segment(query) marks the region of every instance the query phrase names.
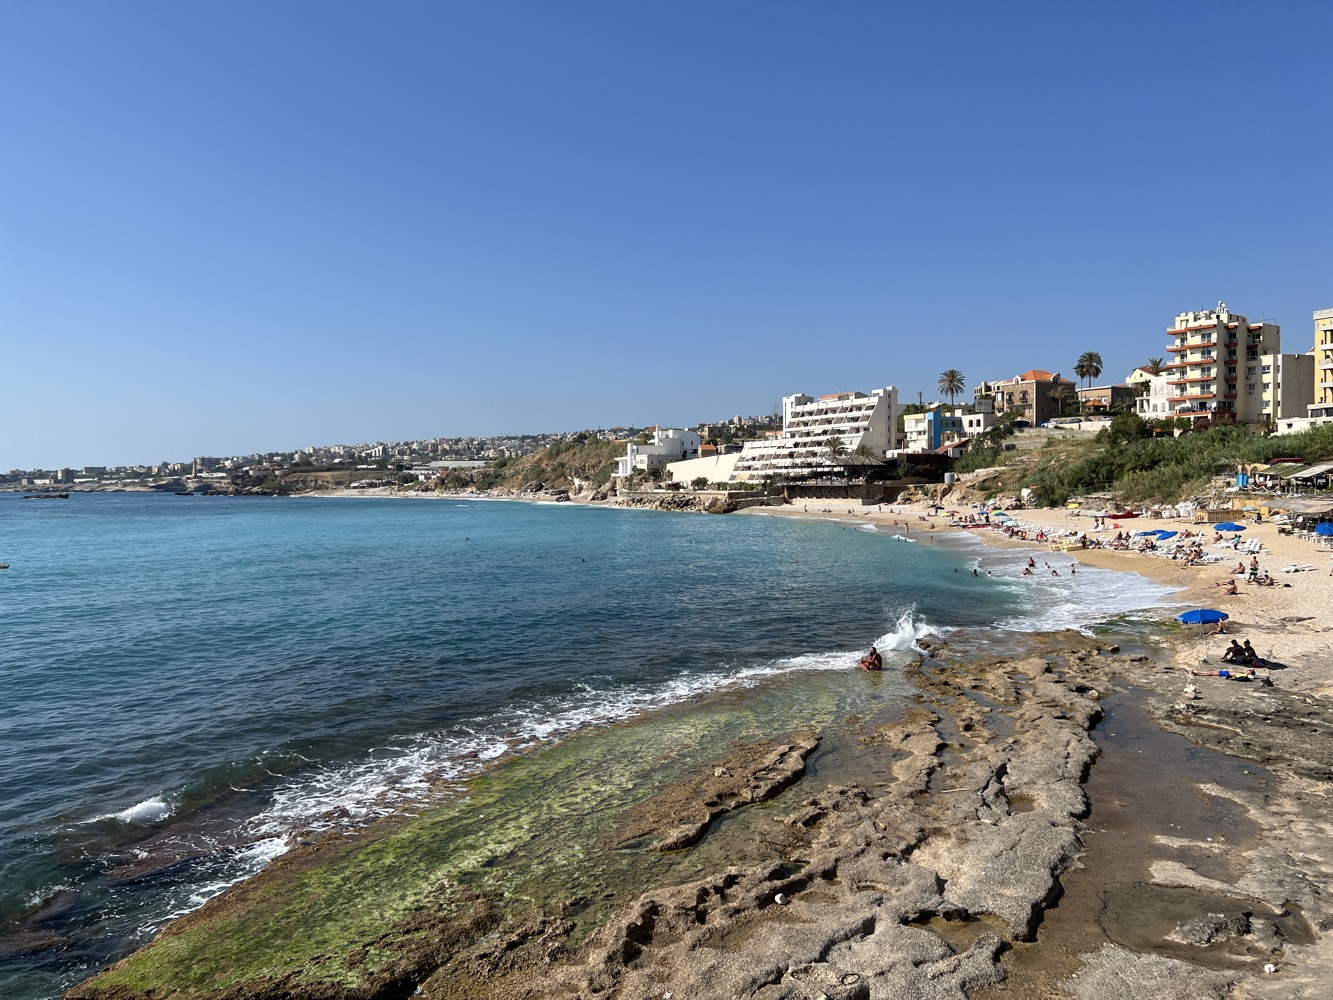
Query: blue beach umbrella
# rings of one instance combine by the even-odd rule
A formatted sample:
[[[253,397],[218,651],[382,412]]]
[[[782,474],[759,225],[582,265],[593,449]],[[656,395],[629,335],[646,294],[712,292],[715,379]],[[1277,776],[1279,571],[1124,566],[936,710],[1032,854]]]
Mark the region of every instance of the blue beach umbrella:
[[[1148,536],[1159,536],[1165,534],[1175,534],[1172,532],[1167,532],[1166,529],[1150,529],[1135,533],[1135,537]]]
[[[1324,536],[1333,536],[1333,522],[1321,522],[1316,525],[1314,530],[1317,535]]]
[[[1158,540],[1165,540],[1176,536],[1179,532],[1163,530],[1158,535]]]
[[[1221,522],[1213,526],[1215,531],[1231,531],[1233,532],[1246,530],[1245,526],[1232,522]]]
[[[1185,624],[1209,624],[1229,619],[1229,614],[1215,609],[1194,609],[1175,616],[1176,620]]]

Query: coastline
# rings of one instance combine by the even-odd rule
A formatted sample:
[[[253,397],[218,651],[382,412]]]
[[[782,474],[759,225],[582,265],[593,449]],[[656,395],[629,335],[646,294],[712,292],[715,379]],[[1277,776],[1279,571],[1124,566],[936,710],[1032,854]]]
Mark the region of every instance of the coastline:
[[[357,965],[376,982],[413,982],[425,997],[609,995],[893,997],[909,987],[924,996],[1004,995],[1005,954],[1042,947],[1041,916],[1076,867],[1100,805],[1086,801],[1083,784],[1098,750],[1088,733],[1101,717],[1101,696],[1127,686],[1149,691],[1155,716],[1201,745],[1268,756],[1275,784],[1249,800],[1232,788],[1204,793],[1237,802],[1264,832],[1262,846],[1243,844],[1247,867],[1228,885],[1232,896],[1276,910],[1293,901],[1313,928],[1333,918],[1319,898],[1321,833],[1314,822],[1294,822],[1303,800],[1323,795],[1317,777],[1281,774],[1283,730],[1246,748],[1215,734],[1236,729],[1256,697],[1273,698],[1294,714],[1300,691],[1315,691],[1322,682],[1312,670],[1277,672],[1278,690],[1202,679],[1200,705],[1173,712],[1182,684],[1180,666],[1196,661],[1201,641],[1182,631],[1164,660],[1119,651],[1105,641],[1072,634],[1036,638],[1031,655],[972,664],[955,659],[946,643],[926,640],[927,660],[903,673],[916,689],[919,708],[900,721],[832,727],[814,738],[835,755],[865,752],[894,761],[883,781],[843,770],[832,783],[804,767],[815,747],[801,734],[773,734],[771,742],[746,754],[735,748],[652,797],[661,807],[647,827],[663,840],[685,824],[724,844],[726,830],[754,812],[739,806],[772,801],[774,860],[736,865],[723,847],[713,848],[714,869],[682,885],[662,885],[619,904],[589,937],[577,937],[580,891],[523,914],[502,916],[483,898],[481,925],[444,905],[414,924],[394,924],[381,943],[394,959]],[[354,872],[379,841],[369,837],[359,846],[330,841],[303,848],[220,901],[172,925],[146,952],[181,937],[204,938],[253,918],[246,907],[349,865]],[[1092,984],[1150,974],[1192,996],[1224,996],[1239,977],[1234,971],[1203,976],[1192,963],[1137,953],[1118,944],[1070,960],[1078,978],[1041,979],[1052,996],[1099,997]],[[1060,553],[1083,565],[1135,572],[1196,594],[1208,581],[1165,560],[1097,550]],[[1296,974],[1329,967],[1321,937],[1307,943],[1288,937],[1268,950],[1283,963],[1284,977],[1246,976],[1258,997],[1265,982],[1291,990]],[[138,973],[93,980],[69,992],[71,997],[147,997],[150,981],[137,978],[157,960],[131,959],[117,967]],[[833,517],[927,536],[947,530],[916,508],[896,505],[876,517],[844,512]],[[1149,873],[1163,884],[1220,890],[1221,880],[1177,862]],[[1316,587],[1291,587],[1262,607],[1287,615],[1318,598]],[[299,988],[299,972],[226,994],[259,997]],[[1070,525],[1064,512],[1022,512],[1024,521],[1054,529]],[[1286,657],[1328,638],[1309,628],[1281,648]],[[1209,853],[1203,838],[1171,837],[1174,852]],[[822,516],[790,507],[761,509],[764,515]],[[1033,548],[1034,542],[990,537],[998,548]],[[376,995],[323,985],[318,996]],[[714,816],[713,799],[733,804]],[[343,956],[328,953],[318,962],[338,964]],[[762,977],[781,966],[777,983]],[[626,850],[613,836],[606,849]]]
[[[1282,662],[1281,685],[1318,696],[1333,696],[1333,679],[1318,664],[1333,662],[1333,623],[1325,620],[1333,601],[1333,551],[1279,532],[1275,523],[1248,524],[1241,538],[1260,541],[1259,566],[1276,580],[1274,587],[1257,587],[1230,573],[1238,561],[1248,566],[1251,555],[1230,554],[1225,562],[1193,567],[1176,560],[1128,550],[1075,547],[1050,554],[1066,577],[1068,563],[1142,575],[1176,590],[1181,605],[1221,609],[1229,615],[1227,633],[1241,640],[1249,638],[1261,656]],[[879,510],[848,501],[820,501],[816,504],[761,508],[739,512],[749,516],[817,517],[875,525],[881,531],[906,531],[906,537],[919,540],[963,532],[995,548],[1047,548],[1048,544],[1031,538],[1012,538],[993,528],[951,528],[946,518],[930,517],[931,508],[922,502],[886,504]],[[1228,636],[1207,637],[1197,628],[1182,628],[1171,646],[1175,665],[1185,668],[1197,665],[1204,654],[1215,667],[1228,643]],[[1049,536],[1088,529],[1090,520],[1071,511],[1039,508],[1014,511],[1014,517],[1034,534],[1039,529]],[[1151,527],[1177,531],[1204,529],[1204,541],[1212,540],[1212,529],[1180,517],[1113,521],[1119,527],[1089,532],[1090,537],[1112,538],[1118,530],[1131,533]],[[1238,580],[1238,595],[1229,597],[1220,585],[1229,579]],[[1288,566],[1312,566],[1297,572],[1282,572]],[[1022,560],[1015,560],[1015,575],[1021,573]]]

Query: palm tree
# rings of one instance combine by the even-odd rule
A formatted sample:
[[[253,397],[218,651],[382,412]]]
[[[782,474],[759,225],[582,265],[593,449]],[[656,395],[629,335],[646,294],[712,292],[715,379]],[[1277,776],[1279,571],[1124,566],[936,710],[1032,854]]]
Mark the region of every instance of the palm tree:
[[[847,454],[849,450],[841,435],[836,432],[830,432],[824,442],[824,448],[828,452],[831,462],[835,465],[839,463],[839,460]]]
[[[965,377],[960,371],[951,368],[943,372],[939,378],[938,387],[941,392],[949,396],[951,407],[954,403],[956,396],[965,390]]]
[[[1091,387],[1091,381],[1101,375],[1103,364],[1100,354],[1094,351],[1083,352],[1073,368],[1079,378],[1087,378],[1089,387]]]
[[[1070,387],[1070,383],[1061,381],[1050,391],[1051,398],[1056,401],[1058,409],[1058,415],[1063,416],[1065,405],[1073,395],[1073,391]]]
[[[1146,365],[1144,366],[1148,373],[1154,376],[1160,375],[1166,367],[1165,359],[1160,357],[1150,357],[1147,361]]]

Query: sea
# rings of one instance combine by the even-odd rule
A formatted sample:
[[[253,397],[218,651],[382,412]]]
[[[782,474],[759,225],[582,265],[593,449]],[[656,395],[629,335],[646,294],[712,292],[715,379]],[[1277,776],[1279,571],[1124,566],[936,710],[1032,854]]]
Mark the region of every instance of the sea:
[[[894,674],[926,635],[955,636],[991,653],[1035,631],[1071,628],[1131,632],[1160,616],[1172,593],[1138,575],[1085,568],[1072,578],[1062,556],[1053,575],[1019,576],[1028,554],[913,521],[908,528],[875,527],[845,516],[722,516],[463,498],[283,498],[75,492],[66,500],[0,495],[0,748],[0,997],[45,1000],[146,943],[162,926],[258,871],[303,838],[419,807],[446,787],[466,796],[466,778],[523,753],[683,711],[717,697],[778,699],[780,719],[799,723],[808,706],[783,691],[837,690],[837,713],[906,703],[911,691]],[[886,655],[884,680],[856,674],[855,663],[872,643]]]

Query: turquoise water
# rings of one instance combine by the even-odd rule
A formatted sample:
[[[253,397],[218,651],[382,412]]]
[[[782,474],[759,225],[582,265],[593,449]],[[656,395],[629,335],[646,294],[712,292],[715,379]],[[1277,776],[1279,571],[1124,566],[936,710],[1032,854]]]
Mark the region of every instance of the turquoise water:
[[[871,642],[902,663],[914,639],[929,631],[968,630],[984,635],[1087,623],[1162,599],[1162,592],[1136,577],[1087,570],[1076,580],[1018,579],[1019,555],[955,536],[909,541],[842,523],[758,517],[717,517],[583,507],[451,500],[218,498],[76,493],[67,501],[32,502],[4,493],[0,503],[0,592],[0,672],[7,710],[0,719],[0,996],[47,997],[139,945],[169,918],[190,910],[288,848],[302,832],[356,824],[414,803],[435,782],[468,775],[485,760],[637,713],[788,673],[848,669]]]

